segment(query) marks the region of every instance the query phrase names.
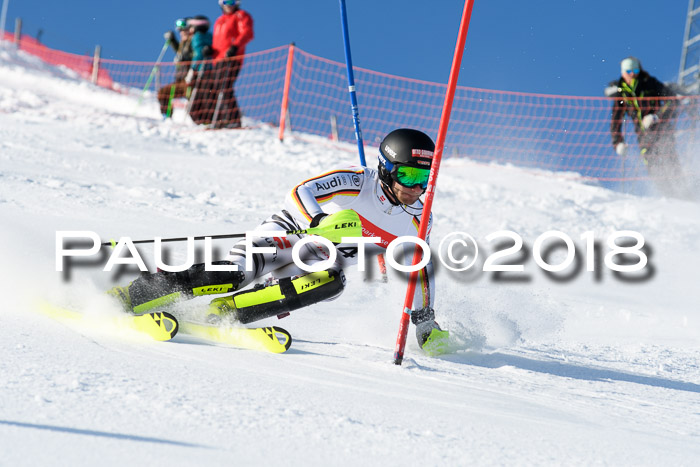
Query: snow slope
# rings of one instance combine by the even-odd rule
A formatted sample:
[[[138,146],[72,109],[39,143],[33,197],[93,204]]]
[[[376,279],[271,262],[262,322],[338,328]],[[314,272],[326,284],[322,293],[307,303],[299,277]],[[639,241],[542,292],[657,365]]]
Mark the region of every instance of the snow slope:
[[[614,230],[640,231],[651,249],[650,262],[638,282],[621,281],[598,262],[596,272],[566,270],[571,279],[557,282],[541,273],[530,253],[520,260],[526,268],[517,281],[497,280],[493,273],[438,270],[436,311],[441,324],[452,331],[454,354],[429,358],[418,349],[411,329],[403,366],[391,364],[405,286],[401,277],[393,272],[388,285],[366,280],[357,270],[346,271],[349,282],[343,297],[264,323],[284,326],[296,338],[288,354],[275,355],[216,346],[181,334],[168,344],[68,327],[33,312],[37,296],[78,306],[94,316],[117,313],[101,292],[134,276],[100,271],[104,261],[72,268],[67,276],[55,271],[55,234],[57,230],[92,230],[103,238],[212,235],[249,230],[280,205],[288,189],[311,175],[357,159],[352,145],[333,144],[322,138],[292,134],[279,143],[274,127],[240,131],[201,132],[176,112],[174,122],[161,123],[153,99],[137,106],[137,98],[94,88],[64,70],[50,68],[22,54],[0,49],[0,245],[2,249],[0,339],[0,465],[329,465],[696,465],[700,456],[700,299],[697,268],[700,261],[700,210],[697,203],[661,198],[639,198],[580,183],[568,175],[475,164],[465,160],[444,160],[434,207],[433,246],[454,231],[470,232],[482,249],[481,260],[496,248],[485,236],[502,229],[518,232],[531,252],[536,237],[552,229],[570,235],[584,251],[580,234],[591,230],[602,244]],[[183,245],[171,248],[173,263],[184,258]],[[152,249],[140,249],[152,266]],[[231,242],[219,241],[215,244],[224,253]]]

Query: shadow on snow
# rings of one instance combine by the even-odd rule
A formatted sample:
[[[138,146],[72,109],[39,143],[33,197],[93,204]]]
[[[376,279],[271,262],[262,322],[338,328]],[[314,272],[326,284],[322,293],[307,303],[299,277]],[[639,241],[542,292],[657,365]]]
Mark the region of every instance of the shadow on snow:
[[[488,354],[472,352],[461,354],[446,355],[440,358],[449,361],[493,369],[508,366],[529,371],[563,377],[589,381],[615,381],[626,382],[695,393],[700,393],[700,385],[694,383],[672,380],[664,378],[629,373],[612,369],[598,368],[555,361],[544,361],[515,355],[511,355],[497,352]]]
[[[147,437],[135,435],[115,433],[93,430],[81,429],[51,425],[39,424],[0,420],[0,425],[10,426],[58,432],[81,435],[93,436],[133,441],[165,444],[177,446],[198,448],[213,449],[213,447],[204,445],[164,439],[153,437]]]

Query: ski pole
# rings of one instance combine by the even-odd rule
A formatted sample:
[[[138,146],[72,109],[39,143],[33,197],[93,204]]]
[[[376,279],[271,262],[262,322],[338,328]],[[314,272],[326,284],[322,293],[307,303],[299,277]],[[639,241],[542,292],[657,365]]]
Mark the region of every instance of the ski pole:
[[[362,232],[361,221],[356,212],[352,210],[343,210],[328,216],[323,220],[319,226],[306,229],[294,230],[288,230],[282,235],[276,231],[270,231],[270,236],[285,236],[305,234],[321,236],[335,243],[340,243],[343,237],[362,237]],[[190,239],[196,240],[234,238],[244,238],[247,233],[236,233],[234,234],[229,234],[205,236],[168,238],[160,239],[161,243],[170,242],[186,241]],[[141,240],[131,241],[132,244],[154,243],[156,239]],[[115,246],[117,242],[114,239],[109,241],[101,243],[101,246]]]
[[[238,233],[236,234],[215,235],[207,236],[201,236],[191,237],[194,241],[203,240],[207,238],[213,239],[232,238],[241,238],[245,237],[245,233]],[[171,242],[187,241],[190,237],[177,237],[175,238],[165,238],[160,240],[162,243]],[[153,239],[149,239],[145,240],[141,240],[131,241],[132,244],[138,244],[153,243],[157,240]],[[115,246],[117,242],[113,238],[109,242],[105,242],[101,243],[101,246]]]
[[[176,88],[174,84],[171,87],[170,94],[168,102],[167,112],[166,113],[167,117],[171,117],[172,116],[173,104],[174,97]]]
[[[188,101],[185,113],[186,113],[186,116],[190,114],[194,102],[197,96],[198,91],[204,70],[204,65],[199,65],[202,67],[198,71],[194,86],[191,89],[188,99]]]
[[[214,111],[210,125],[210,128],[216,128],[216,124],[218,120],[218,116],[222,106],[223,102],[223,95],[225,91],[225,87],[227,83],[230,76],[231,68],[234,65],[229,61],[233,59],[227,58],[220,62],[220,66],[225,66],[226,68],[224,76],[224,80],[222,81],[221,88],[218,93],[217,99]],[[217,81],[219,78],[221,74],[217,73]]]
[[[141,103],[146,92],[150,86],[151,82],[152,81],[165,54],[167,50],[169,44],[169,40],[166,40],[160,53],[156,61],[148,79],[139,99],[138,103],[139,107]]]

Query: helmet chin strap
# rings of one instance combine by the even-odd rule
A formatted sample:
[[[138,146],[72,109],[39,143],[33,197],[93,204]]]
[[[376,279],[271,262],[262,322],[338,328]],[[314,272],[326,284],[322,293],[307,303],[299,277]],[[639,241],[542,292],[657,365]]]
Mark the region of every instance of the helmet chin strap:
[[[383,180],[379,180],[381,181],[381,187],[383,191],[387,196],[389,201],[392,205],[399,206],[405,212],[410,215],[414,214],[409,213],[406,208],[410,208],[410,206],[399,202],[398,197],[395,193],[391,185],[387,185]],[[424,190],[421,195],[426,191]]]
[[[394,205],[398,206],[402,205],[400,204],[397,196],[393,190],[393,188],[384,181],[380,179],[381,183],[381,186],[382,190],[387,196],[390,203]]]

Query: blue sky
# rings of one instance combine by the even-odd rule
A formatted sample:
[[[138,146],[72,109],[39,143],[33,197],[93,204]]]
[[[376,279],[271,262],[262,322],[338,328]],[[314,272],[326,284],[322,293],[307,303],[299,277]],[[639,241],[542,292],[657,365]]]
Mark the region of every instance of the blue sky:
[[[601,96],[606,83],[619,76],[619,61],[629,55],[638,56],[647,70],[662,81],[673,81],[677,79],[688,4],[688,0],[641,0],[633,2],[602,0],[556,0],[510,1],[476,0],[459,79],[459,85],[491,89],[550,94]],[[16,16],[23,18],[25,34],[33,36],[43,29],[42,41],[49,46],[75,53],[92,53],[95,45],[101,44],[104,58],[141,61],[155,61],[163,44],[162,33],[174,27],[175,18],[200,14],[208,15],[213,22],[221,13],[216,0],[153,0],[108,2],[73,0],[48,2],[44,0],[10,0],[6,29],[13,30]],[[346,0],[354,66],[401,76],[443,83],[447,82],[464,0]],[[248,51],[264,50],[293,42],[307,52],[340,62],[344,60],[338,0],[242,0],[242,7],[251,13],[255,22],[255,39],[249,44]]]

